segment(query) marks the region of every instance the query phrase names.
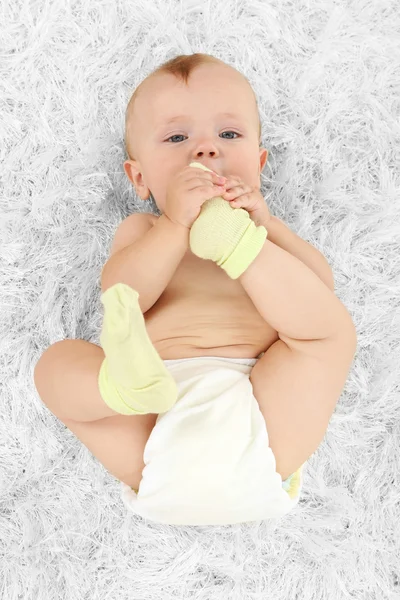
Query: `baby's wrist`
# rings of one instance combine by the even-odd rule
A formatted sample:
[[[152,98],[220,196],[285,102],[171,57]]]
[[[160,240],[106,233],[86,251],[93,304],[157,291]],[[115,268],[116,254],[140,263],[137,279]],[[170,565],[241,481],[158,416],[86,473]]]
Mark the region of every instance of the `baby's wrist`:
[[[174,234],[180,237],[184,237],[188,247],[189,245],[189,237],[190,229],[182,224],[172,220],[171,220],[164,212],[160,218],[163,218],[165,222]]]

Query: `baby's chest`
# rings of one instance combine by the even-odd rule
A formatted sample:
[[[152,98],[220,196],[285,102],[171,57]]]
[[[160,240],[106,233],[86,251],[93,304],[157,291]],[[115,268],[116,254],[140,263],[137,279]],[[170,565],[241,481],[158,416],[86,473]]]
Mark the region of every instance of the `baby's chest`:
[[[253,348],[257,355],[260,350],[265,351],[278,337],[277,333],[261,316],[238,280],[233,280],[219,267],[211,261],[198,258],[189,249],[177,269],[173,277],[156,304],[145,314],[146,324],[150,335],[156,342],[171,335],[181,342],[190,338],[191,345],[214,347],[234,345]]]
[[[218,266],[212,261],[198,258],[189,249],[179,265],[166,290],[170,301],[179,302],[183,298],[194,308],[202,314],[209,312],[214,315],[227,318],[238,316],[238,310],[243,309],[244,305],[252,312],[256,309],[238,279],[233,280]]]

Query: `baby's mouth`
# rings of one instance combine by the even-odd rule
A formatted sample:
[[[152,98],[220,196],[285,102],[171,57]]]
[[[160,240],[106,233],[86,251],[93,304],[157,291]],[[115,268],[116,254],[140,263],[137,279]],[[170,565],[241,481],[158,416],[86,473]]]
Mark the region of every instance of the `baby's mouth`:
[[[223,173],[218,172],[208,167],[199,161],[193,161],[188,165],[191,166],[204,169],[204,170],[212,172],[219,176],[224,176]]]

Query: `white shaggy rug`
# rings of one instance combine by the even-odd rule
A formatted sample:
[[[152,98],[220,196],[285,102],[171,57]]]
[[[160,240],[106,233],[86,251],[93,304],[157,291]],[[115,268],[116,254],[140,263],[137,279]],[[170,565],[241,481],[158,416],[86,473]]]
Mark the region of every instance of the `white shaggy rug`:
[[[321,599],[390,600],[400,598],[400,15],[398,1],[293,1],[229,0],[222,2],[121,0],[104,2],[3,0],[0,10],[0,128],[1,142],[0,257],[1,373],[0,450],[0,600],[104,599],[261,600]],[[121,500],[119,483],[41,402],[33,383],[33,368],[43,351],[57,340],[79,338],[99,344],[102,314],[99,279],[118,223],[134,211],[157,211],[155,205],[140,202],[123,170],[125,107],[136,86],[157,66],[177,54],[211,53],[245,73],[257,94],[268,161],[262,175],[262,190],[272,213],[324,253],[333,269],[336,293],[352,315],[358,334],[358,350],[346,385],[321,445],[306,465],[302,500],[292,513],[277,521],[226,527],[176,527],[153,524],[127,512]]]

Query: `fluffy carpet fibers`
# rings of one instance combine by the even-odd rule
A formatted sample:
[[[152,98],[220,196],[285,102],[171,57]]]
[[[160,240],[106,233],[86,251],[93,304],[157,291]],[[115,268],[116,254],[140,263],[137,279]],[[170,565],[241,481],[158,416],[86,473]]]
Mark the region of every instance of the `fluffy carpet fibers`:
[[[227,0],[223,2],[107,0],[98,3],[3,0],[0,11],[1,192],[0,203],[0,348],[0,597],[5,600],[95,599],[292,600],[330,599],[386,600],[400,598],[400,151],[400,19],[397,1],[293,1]],[[158,65],[178,54],[209,53],[236,67],[250,80],[259,102],[263,145],[270,153],[262,174],[262,192],[271,212],[323,253],[333,269],[336,293],[352,315],[358,334],[358,348],[348,379],[323,441],[305,468],[302,498],[294,511],[281,520],[222,527],[172,527],[146,521],[127,511],[121,500],[119,483],[40,399],[33,382],[33,368],[44,350],[58,340],[79,338],[98,344],[102,320],[99,279],[116,227],[129,213],[143,211],[159,213],[153,201],[141,202],[124,172],[124,119],[127,102],[137,85]]]

